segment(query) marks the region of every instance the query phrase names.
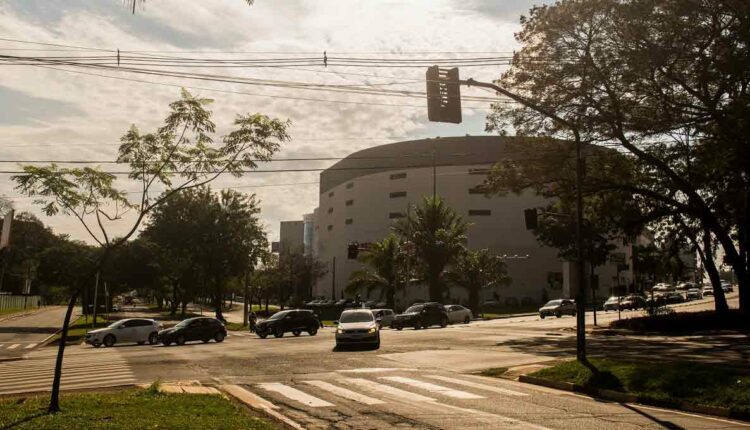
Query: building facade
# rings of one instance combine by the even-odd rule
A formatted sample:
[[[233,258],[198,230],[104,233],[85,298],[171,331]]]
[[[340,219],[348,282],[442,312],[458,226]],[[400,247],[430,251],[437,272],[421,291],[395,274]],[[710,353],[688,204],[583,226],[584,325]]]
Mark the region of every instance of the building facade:
[[[388,144],[359,151],[340,161],[321,173],[319,204],[313,215],[313,254],[328,267],[328,272],[314,287],[314,296],[342,298],[351,272],[362,267],[358,260],[347,259],[347,245],[353,242],[362,243],[380,241],[391,233],[392,225],[420,203],[425,196],[438,195],[470,224],[467,244],[470,249],[487,249],[504,258],[512,281],[507,285],[483,292],[482,300],[494,299],[504,303],[539,302],[544,299],[567,296],[570,289],[572,271],[569,264],[558,259],[556,249],[540,246],[531,231],[526,230],[523,209],[545,206],[548,201],[530,190],[518,195],[487,198],[479,188],[492,164],[515,155],[505,150],[506,144],[512,137],[488,136],[466,136],[417,140]],[[414,300],[428,298],[426,286],[416,285],[397,297],[397,306],[403,306]],[[600,292],[607,295],[614,272],[609,264],[598,269]],[[461,288],[455,287],[450,290],[451,301],[464,302],[467,293]],[[618,275],[628,277],[622,269]]]

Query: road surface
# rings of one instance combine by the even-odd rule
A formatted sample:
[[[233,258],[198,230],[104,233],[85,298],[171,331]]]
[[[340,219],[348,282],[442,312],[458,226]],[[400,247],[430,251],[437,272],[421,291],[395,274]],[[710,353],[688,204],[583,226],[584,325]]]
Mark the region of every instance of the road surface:
[[[43,341],[58,331],[62,326],[66,308],[62,306],[52,306],[33,312],[28,315],[9,318],[0,322],[0,358],[16,357],[28,353],[39,346]]]

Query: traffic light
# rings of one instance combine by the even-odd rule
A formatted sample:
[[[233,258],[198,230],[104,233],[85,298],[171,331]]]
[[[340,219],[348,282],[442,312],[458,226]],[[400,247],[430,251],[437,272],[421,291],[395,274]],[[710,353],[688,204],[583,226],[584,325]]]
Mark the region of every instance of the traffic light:
[[[524,209],[524,213],[526,228],[528,230],[534,230],[538,228],[538,215],[536,209]]]
[[[359,245],[357,242],[353,242],[348,245],[347,250],[347,255],[348,259],[357,259],[359,251]]]
[[[458,68],[446,69],[441,69],[437,66],[432,66],[427,69],[426,76],[426,90],[428,106],[428,117],[429,121],[435,122],[462,123],[459,73]]]

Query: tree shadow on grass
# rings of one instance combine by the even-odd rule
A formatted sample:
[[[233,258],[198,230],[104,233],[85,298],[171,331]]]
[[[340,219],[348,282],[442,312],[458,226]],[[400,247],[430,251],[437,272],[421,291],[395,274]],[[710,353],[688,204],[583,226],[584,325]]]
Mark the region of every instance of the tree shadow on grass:
[[[38,411],[38,412],[20,419],[14,422],[7,424],[0,428],[0,430],[8,430],[16,428],[24,424],[46,415],[48,414],[48,412],[42,411]]]

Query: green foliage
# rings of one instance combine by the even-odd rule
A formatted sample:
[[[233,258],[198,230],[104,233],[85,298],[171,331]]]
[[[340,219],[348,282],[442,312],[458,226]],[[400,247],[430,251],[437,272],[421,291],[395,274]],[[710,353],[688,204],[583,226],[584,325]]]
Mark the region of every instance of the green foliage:
[[[507,273],[507,266],[499,257],[494,255],[487,249],[472,251],[468,250],[460,254],[450,268],[446,276],[450,282],[467,290],[468,292],[468,306],[475,314],[479,314],[479,301],[480,291],[484,289],[492,289],[499,286],[509,284],[511,280]]]
[[[430,300],[435,301],[441,301],[447,286],[444,277],[445,269],[465,250],[466,236],[469,224],[451,208],[439,197],[425,197],[420,205],[405,218],[394,224],[393,229],[406,243],[411,260],[415,263],[415,268],[422,280],[428,285]]]
[[[405,287],[407,275],[406,255],[399,238],[392,234],[381,241],[372,243],[367,249],[360,253],[358,258],[360,262],[365,264],[369,268],[352,271],[346,291],[351,294],[364,289],[368,297],[373,290],[378,290],[381,298],[386,297],[386,307],[395,308],[395,293]]]

